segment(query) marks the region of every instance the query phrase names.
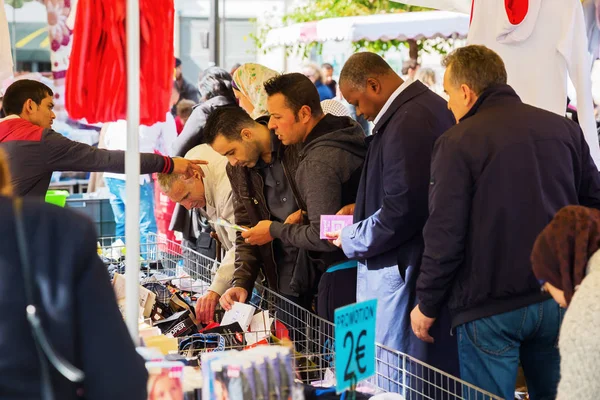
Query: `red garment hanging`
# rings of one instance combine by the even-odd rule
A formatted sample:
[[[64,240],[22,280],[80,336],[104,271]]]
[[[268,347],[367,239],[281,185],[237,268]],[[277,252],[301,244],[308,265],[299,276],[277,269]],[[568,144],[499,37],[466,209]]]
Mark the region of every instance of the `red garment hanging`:
[[[78,4],[73,36],[73,45],[66,81],[65,106],[71,118],[78,119],[85,118],[90,123],[115,121],[121,119],[126,119],[127,103],[126,91],[127,85],[126,52],[126,0],[101,1],[91,0],[79,0]],[[174,50],[173,46],[174,8],[173,0],[140,0],[140,123],[149,126],[157,122],[165,121],[165,114],[168,110],[173,81]]]

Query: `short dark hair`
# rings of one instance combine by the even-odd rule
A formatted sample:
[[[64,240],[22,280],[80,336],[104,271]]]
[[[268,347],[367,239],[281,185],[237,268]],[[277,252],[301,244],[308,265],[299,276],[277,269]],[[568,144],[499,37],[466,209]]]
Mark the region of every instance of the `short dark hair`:
[[[215,66],[206,69],[203,73],[202,77],[199,82],[198,88],[202,98],[206,100],[214,97],[221,96],[225,97],[233,103],[235,102],[235,96],[232,87],[232,77],[225,69]]]
[[[222,135],[230,141],[237,140],[241,140],[241,131],[245,128],[251,127],[256,123],[245,110],[236,105],[229,105],[215,108],[208,117],[204,129],[204,137],[207,144],[212,145],[218,135]]]
[[[53,96],[53,91],[46,85],[40,82],[33,80],[22,79],[16,81],[9,86],[4,94],[2,105],[2,107],[6,115],[20,115],[27,100],[30,99],[38,105],[40,105],[43,99],[49,96]]]
[[[333,70],[334,69],[332,65],[333,64],[328,63],[324,63],[321,65],[321,69],[322,68],[329,70]]]
[[[380,56],[378,54],[370,52],[360,52],[354,54],[346,61],[340,74],[340,85],[344,85],[348,84],[357,89],[362,90],[366,84],[368,78],[376,77],[388,74],[395,73],[388,63]]]
[[[320,97],[315,85],[311,81],[311,80],[302,74],[298,73],[289,73],[280,75],[270,79],[264,83],[265,90],[268,96],[272,96],[276,94],[282,94],[284,97],[289,108],[291,108],[296,116],[302,107],[306,105],[310,107],[312,116],[320,116],[323,112],[320,103]]]
[[[180,117],[181,118],[189,118],[193,111],[194,105],[195,107],[195,102],[192,100],[186,99],[182,99],[176,106],[176,115]]]
[[[507,72],[502,58],[494,51],[482,45],[471,45],[453,50],[442,62],[443,67],[451,68],[449,79],[453,85],[460,85],[465,84],[478,95],[479,95],[488,88],[497,85],[507,83]]]

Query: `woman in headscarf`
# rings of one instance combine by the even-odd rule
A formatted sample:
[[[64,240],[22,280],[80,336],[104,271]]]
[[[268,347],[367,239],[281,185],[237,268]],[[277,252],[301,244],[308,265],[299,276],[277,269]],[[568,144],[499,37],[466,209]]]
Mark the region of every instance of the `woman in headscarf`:
[[[543,287],[563,308],[567,308],[560,332],[559,341],[561,360],[560,380],[557,399],[595,399],[600,391],[600,381],[597,377],[597,369],[600,364],[600,248],[600,211],[579,206],[569,206],[560,210],[538,237],[534,245],[531,258],[533,270]]]
[[[233,79],[233,91],[236,97],[239,101],[239,105],[254,119],[264,116],[268,114],[267,107],[267,97],[263,84],[268,80],[280,74],[262,65],[251,63],[246,63],[241,66],[234,72]]]

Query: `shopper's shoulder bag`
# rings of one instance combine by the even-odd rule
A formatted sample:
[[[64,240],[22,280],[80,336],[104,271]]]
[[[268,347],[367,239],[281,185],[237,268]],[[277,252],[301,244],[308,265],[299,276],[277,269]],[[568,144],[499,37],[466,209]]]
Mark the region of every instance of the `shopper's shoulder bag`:
[[[21,198],[15,198],[13,201],[13,206],[16,223],[16,230],[18,247],[21,265],[23,272],[26,301],[26,307],[25,312],[31,329],[40,363],[42,387],[41,388],[43,400],[53,400],[54,398],[48,362],[62,375],[71,382],[78,383],[83,381],[84,377],[84,373],[56,352],[43,329],[39,316],[39,312],[42,308],[37,306],[34,295],[34,281],[30,262],[25,229],[22,214],[23,202]]]

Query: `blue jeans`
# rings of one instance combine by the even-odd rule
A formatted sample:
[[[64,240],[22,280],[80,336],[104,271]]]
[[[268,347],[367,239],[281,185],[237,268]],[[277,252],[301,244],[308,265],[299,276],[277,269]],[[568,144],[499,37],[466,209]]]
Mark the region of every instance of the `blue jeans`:
[[[154,214],[154,186],[153,181],[140,186],[140,243],[143,244],[147,243],[149,233],[157,234],[157,226]],[[111,193],[110,202],[114,215],[116,227],[116,236],[124,239],[125,233],[125,214],[126,200],[125,181],[113,178],[105,178],[105,183]],[[147,258],[145,246],[141,246],[141,256]]]
[[[457,327],[461,379],[505,399],[513,399],[519,363],[520,360],[524,372],[531,400],[555,399],[560,375],[560,357],[558,347],[558,339],[564,311],[553,299],[508,312],[476,320]]]

